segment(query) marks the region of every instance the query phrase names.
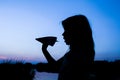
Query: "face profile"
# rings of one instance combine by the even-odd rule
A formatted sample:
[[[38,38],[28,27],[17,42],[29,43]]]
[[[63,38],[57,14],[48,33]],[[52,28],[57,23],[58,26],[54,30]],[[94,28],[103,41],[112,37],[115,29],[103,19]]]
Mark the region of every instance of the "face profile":
[[[71,38],[71,34],[70,36],[69,33],[70,32],[64,31],[62,35],[64,40],[67,45],[69,45],[71,41],[70,42]]]

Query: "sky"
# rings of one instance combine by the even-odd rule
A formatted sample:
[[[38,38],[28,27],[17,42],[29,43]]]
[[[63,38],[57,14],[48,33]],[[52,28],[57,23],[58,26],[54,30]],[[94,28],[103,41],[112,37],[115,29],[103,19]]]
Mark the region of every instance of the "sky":
[[[47,62],[41,50],[42,44],[34,39],[36,38],[48,36],[56,36],[59,42],[56,42],[54,46],[50,46],[49,45],[48,50],[54,59],[58,60],[61,57],[68,51],[68,47],[65,43],[63,39],[62,34],[64,31],[62,26],[61,21],[69,17],[74,15],[81,14],[85,15],[88,19],[93,32],[93,37],[95,44],[95,52],[96,52],[95,56],[95,60],[113,60],[120,59],[120,36],[119,38],[120,32],[120,21],[119,23],[120,15],[119,17],[120,11],[120,4],[119,6],[120,1],[118,0],[66,0],[0,0],[0,59],[14,59],[18,60],[19,59],[31,62]]]

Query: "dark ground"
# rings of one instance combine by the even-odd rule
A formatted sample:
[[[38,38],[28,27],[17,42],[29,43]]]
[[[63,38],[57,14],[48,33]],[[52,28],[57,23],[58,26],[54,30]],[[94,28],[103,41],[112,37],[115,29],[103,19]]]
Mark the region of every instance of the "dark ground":
[[[14,62],[2,62],[4,63],[0,63],[0,80],[9,80],[7,79],[12,80],[33,80],[35,76],[35,70],[37,70],[39,72],[45,72],[54,73],[58,73],[59,68],[57,65],[55,68],[55,65],[51,65],[46,63],[40,63],[34,64],[34,65],[30,63],[16,62],[12,63]],[[103,61],[95,61],[93,65],[89,66],[88,67],[89,74],[90,80],[120,80],[120,60],[117,60],[113,62]]]

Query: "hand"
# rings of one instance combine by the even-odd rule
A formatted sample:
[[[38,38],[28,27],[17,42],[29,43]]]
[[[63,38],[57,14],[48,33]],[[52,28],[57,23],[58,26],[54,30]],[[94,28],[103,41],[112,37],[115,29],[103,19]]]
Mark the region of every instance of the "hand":
[[[42,49],[47,49],[48,45],[49,44],[44,44],[46,43],[42,44]]]

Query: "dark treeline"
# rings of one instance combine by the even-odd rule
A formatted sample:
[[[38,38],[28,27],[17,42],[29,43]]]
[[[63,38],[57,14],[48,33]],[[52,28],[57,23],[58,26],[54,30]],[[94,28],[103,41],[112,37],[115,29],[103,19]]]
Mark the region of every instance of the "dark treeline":
[[[120,60],[117,60],[113,62],[103,61],[93,61],[95,62],[91,65],[84,66],[85,70],[86,68],[87,66],[87,68],[86,72],[87,70],[90,75],[88,76],[92,78],[89,80],[120,80]],[[58,73],[59,71],[59,67],[55,65],[51,64],[53,65],[45,63],[39,63],[37,64],[36,65],[36,70],[39,72],[43,72]],[[82,67],[81,66],[81,65],[80,64],[79,68],[84,68]]]
[[[0,65],[0,80],[33,80],[35,75],[35,71],[33,65],[30,63],[17,62],[5,61],[6,62],[2,62]]]
[[[15,63],[9,62],[2,62],[4,63],[0,63],[0,80],[2,79],[3,80],[9,80],[7,79],[12,80],[33,80],[35,77],[35,70],[37,70],[39,72],[57,73],[59,73],[59,69],[61,69],[57,66],[59,66],[59,64],[57,65],[45,63],[40,63],[34,64],[30,63],[16,62],[17,63],[13,62]],[[88,65],[84,67],[86,68],[87,66],[87,70],[90,75],[89,74],[90,80],[120,80],[120,60],[117,60],[113,62],[103,61],[94,61],[93,65]],[[82,68],[80,65],[79,68]]]

